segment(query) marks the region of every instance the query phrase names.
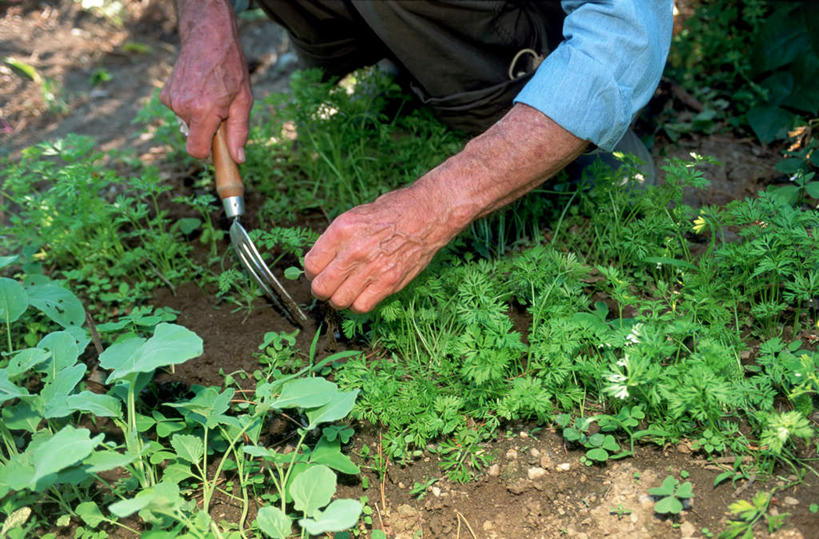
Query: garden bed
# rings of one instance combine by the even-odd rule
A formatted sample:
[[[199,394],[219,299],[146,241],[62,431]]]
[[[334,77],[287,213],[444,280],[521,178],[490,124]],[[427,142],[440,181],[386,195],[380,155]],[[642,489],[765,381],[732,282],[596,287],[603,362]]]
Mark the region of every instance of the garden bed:
[[[10,48],[1,55],[24,59],[41,73],[28,78],[7,67],[0,76],[14,91],[3,111],[2,151],[9,155],[0,210],[12,259],[3,259],[4,290],[25,285],[33,299],[9,334],[9,349],[39,350],[42,335],[64,327],[96,328],[72,367],[89,372],[65,396],[86,390],[115,399],[114,382],[139,385],[108,352],[131,333],[164,342],[161,331],[183,331],[192,351],[201,337],[201,353],[132,371],[154,376],[137,396],[138,419],[157,412],[142,441],[128,437],[143,427],[91,415],[87,403],[64,414],[46,410],[39,437],[58,432],[90,448],[80,431],[105,434],[109,452],[136,453],[141,443],[160,443],[154,474],[181,478],[183,525],[111,505],[156,488],[137,459],[72,485],[70,478],[56,487],[16,479],[28,496],[0,493],[2,515],[26,516],[9,537],[46,533],[125,536],[151,528],[229,535],[237,525],[251,528],[262,506],[279,506],[265,468],[293,456],[301,425],[316,423],[316,403],[285,411],[276,381],[307,369],[339,385],[323,392],[358,397],[346,422],[303,432],[305,452],[317,447],[333,455],[339,498],[358,501],[362,513],[354,534],[368,537],[379,529],[391,537],[710,537],[727,529],[729,504],[757,501],[736,518],[759,536],[813,537],[819,524],[819,480],[816,474],[815,366],[819,361],[816,291],[809,282],[804,300],[795,286],[816,261],[816,201],[808,182],[788,205],[792,191],[756,196],[789,177],[776,169],[782,147],[767,147],[744,135],[687,133],[674,144],[655,132],[654,159],[668,165],[650,203],[618,195],[611,175],[601,171],[591,193],[548,187],[499,216],[478,223],[440,256],[415,284],[367,316],[338,315],[311,299],[306,278],[285,282],[298,302],[310,308],[311,323],[297,332],[240,273],[222,233],[227,227],[212,193],[209,168],[184,155],[174,120],[150,95],[169,70],[175,43],[169,9],[152,2],[131,9],[124,28],[75,4],[4,7],[0,35]],[[242,23],[246,49],[256,68],[257,107],[244,175],[248,188],[248,227],[274,260],[277,273],[294,264],[333,215],[420,175],[463,143],[376,73],[358,73],[379,91],[355,99],[355,76],[340,91],[309,72],[295,75],[292,94],[265,95],[283,89],[294,67],[285,37],[269,23],[252,17]],[[223,424],[211,425],[213,458],[204,466],[213,482],[210,492],[180,470],[182,464],[195,471],[204,421],[186,401],[208,395],[200,386],[214,386],[232,402]],[[78,296],[91,320],[67,317],[36,302],[49,278]],[[813,437],[790,430],[776,452],[760,441],[791,413],[801,413]],[[35,394],[56,383],[42,358],[28,378],[15,373],[11,390]],[[0,402],[15,409],[12,441],[24,450],[35,428],[18,416],[28,396],[21,393]],[[231,437],[250,448],[245,471],[217,465]],[[268,405],[277,410],[241,436],[230,430]],[[70,133],[93,135],[96,142],[71,136],[55,146],[22,149]],[[696,386],[698,376],[710,380],[700,396],[673,400]],[[640,359],[663,366],[649,377],[635,366]],[[720,164],[692,164],[690,153],[716,157]],[[212,523],[193,517],[207,497]],[[62,90],[53,100],[42,89],[45,78]],[[27,186],[39,204],[23,205]],[[768,246],[775,267],[769,267],[760,246]],[[117,406],[135,420],[126,398]],[[131,531],[108,521],[118,514]],[[78,462],[52,472],[78,471]],[[69,181],[77,197],[63,196]]]

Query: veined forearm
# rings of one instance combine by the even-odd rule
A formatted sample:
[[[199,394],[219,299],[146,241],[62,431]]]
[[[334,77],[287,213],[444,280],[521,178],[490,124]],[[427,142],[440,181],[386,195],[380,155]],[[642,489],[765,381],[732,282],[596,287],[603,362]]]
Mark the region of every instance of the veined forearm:
[[[462,228],[474,220],[486,215],[519,198],[558,172],[580,155],[588,143],[571,134],[540,112],[526,105],[518,104],[498,122],[481,135],[472,139],[460,153],[452,157],[420,180],[413,186],[423,190],[430,188],[433,193],[438,192],[448,200],[452,213],[449,217],[452,223]]]
[[[235,15],[231,3],[227,0],[177,0],[176,4],[180,37],[183,47],[190,41],[198,38],[213,39],[226,33],[235,39],[238,35]]]

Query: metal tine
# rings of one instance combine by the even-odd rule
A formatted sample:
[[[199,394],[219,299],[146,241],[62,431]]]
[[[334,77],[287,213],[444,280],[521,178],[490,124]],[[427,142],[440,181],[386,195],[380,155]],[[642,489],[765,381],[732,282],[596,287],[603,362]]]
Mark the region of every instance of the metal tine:
[[[264,291],[270,296],[291,322],[300,326],[308,320],[296,303],[289,295],[266,264],[250,238],[239,223],[234,223],[230,230],[232,242],[237,248],[241,261]],[[282,303],[287,302],[289,308]],[[275,284],[275,289],[269,285]]]

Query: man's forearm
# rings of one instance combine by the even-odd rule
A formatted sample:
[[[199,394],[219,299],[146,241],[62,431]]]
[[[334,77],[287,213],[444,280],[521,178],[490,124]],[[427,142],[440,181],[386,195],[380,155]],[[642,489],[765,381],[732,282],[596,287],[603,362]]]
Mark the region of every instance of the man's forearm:
[[[411,189],[430,192],[430,196],[441,197],[442,208],[449,208],[449,221],[460,230],[476,219],[486,215],[517,199],[561,170],[581,154],[588,143],[571,134],[540,112],[526,105],[517,104],[498,122],[483,134],[470,141],[463,150],[420,179]]]
[[[235,38],[238,34],[235,15],[231,3],[227,0],[177,0],[176,4],[180,39],[183,47],[193,39],[200,38],[211,39],[214,44],[218,43],[217,37],[227,32]]]

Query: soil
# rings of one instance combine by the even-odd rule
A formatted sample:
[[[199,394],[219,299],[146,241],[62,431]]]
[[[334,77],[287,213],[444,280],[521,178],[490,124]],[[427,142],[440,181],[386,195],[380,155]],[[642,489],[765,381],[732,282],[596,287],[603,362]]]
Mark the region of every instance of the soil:
[[[443,479],[435,454],[427,451],[407,467],[390,463],[382,476],[358,456],[363,445],[378,453],[379,426],[361,423],[349,448],[370,486],[364,490],[361,478],[346,478],[339,490],[344,497],[369,497],[375,528],[383,527],[390,537],[492,538],[545,537],[704,537],[703,527],[715,534],[725,528],[728,503],[783,484],[787,477],[754,482],[740,481],[712,486],[719,469],[691,451],[689,443],[664,448],[638,447],[634,457],[589,468],[580,463],[581,452],[567,447],[557,432],[532,424],[513,425],[482,450],[493,457],[493,464],[470,483],[456,484]],[[39,85],[7,65],[0,63],[0,154],[16,158],[24,147],[72,132],[95,136],[101,149],[136,149],[142,159],[158,160],[166,151],[139,137],[132,121],[137,111],[170,74],[178,46],[173,9],[163,0],[126,1],[122,26],[90,12],[71,1],[30,2],[0,1],[0,57],[12,57],[32,65],[41,75],[54,81],[66,109],[58,112],[45,101]],[[233,311],[231,305],[217,303],[213,295],[193,284],[158,292],[154,303],[180,310],[178,321],[204,338],[204,356],[177,367],[167,378],[187,384],[221,384],[221,372],[254,371],[257,349],[266,331],[293,331],[292,325],[261,298],[251,310]],[[687,157],[691,151],[713,156],[722,163],[706,172],[712,183],[710,190],[690,195],[690,204],[718,204],[752,195],[779,177],[773,166],[779,158],[774,150],[725,134],[682,139],[675,146],[659,141],[652,150],[658,160],[664,156]],[[271,22],[259,19],[242,21],[240,32],[247,57],[255,68],[252,78],[256,97],[287,89],[288,77],[297,64],[285,33]],[[775,537],[819,538],[819,515],[810,513],[808,505],[819,502],[819,480],[808,473],[800,486],[777,493],[771,512],[791,514]],[[694,485],[695,498],[678,518],[658,518],[647,491],[670,473],[678,477],[684,469]],[[347,346],[335,340],[333,326],[320,337],[318,359]],[[299,348],[306,351],[324,313],[314,312],[313,319],[298,335]],[[309,303],[309,289],[305,280],[289,284],[297,302]],[[110,81],[94,85],[91,75],[100,68],[110,74]],[[437,478],[435,482],[413,495],[413,486]],[[757,536],[767,536],[763,523],[754,528]]]

